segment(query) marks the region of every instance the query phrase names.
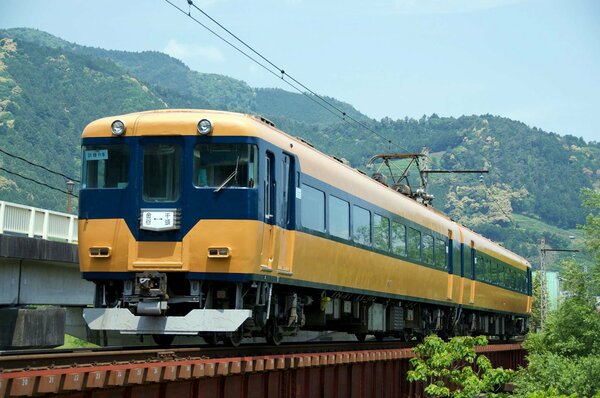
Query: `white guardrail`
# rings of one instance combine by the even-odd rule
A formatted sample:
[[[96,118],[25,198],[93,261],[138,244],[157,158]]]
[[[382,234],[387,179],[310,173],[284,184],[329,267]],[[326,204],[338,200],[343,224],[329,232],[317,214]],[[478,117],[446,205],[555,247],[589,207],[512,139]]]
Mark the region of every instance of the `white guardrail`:
[[[65,241],[69,243],[77,243],[78,239],[78,230],[77,225],[78,217],[74,215],[26,206],[8,202],[0,201],[0,234],[12,234],[38,238],[55,241]]]

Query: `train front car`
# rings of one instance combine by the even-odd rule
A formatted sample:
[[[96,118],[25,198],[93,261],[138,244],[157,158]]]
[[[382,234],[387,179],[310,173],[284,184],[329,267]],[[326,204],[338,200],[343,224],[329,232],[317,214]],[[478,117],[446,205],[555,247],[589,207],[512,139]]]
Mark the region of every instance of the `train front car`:
[[[174,335],[199,335],[212,342],[222,340],[236,346],[243,337],[260,336],[275,344],[300,329],[354,333],[360,341],[368,335],[411,338],[434,332],[445,335],[482,333],[506,338],[524,333],[531,308],[531,273],[527,261],[450,220],[446,216],[410,198],[277,129],[263,118],[224,112],[181,110],[162,110],[102,119],[88,125],[83,134],[83,183],[80,195],[79,247],[82,276],[96,283],[96,306],[83,311],[90,329],[153,336],[158,343],[169,343]]]
[[[290,214],[273,219],[271,207],[275,206],[275,190],[287,191],[280,182],[276,188],[270,165],[259,170],[258,152],[265,154],[267,162],[282,161],[292,178],[291,166],[293,159],[257,136],[257,130],[270,128],[262,121],[249,116],[221,112],[165,110],[139,113],[101,119],[91,123],[84,129],[82,141],[83,184],[80,194],[79,249],[82,276],[96,284],[95,308],[84,309],[84,318],[92,330],[115,331],[126,334],[153,335],[157,343],[168,344],[175,335],[199,335],[211,340],[224,339],[234,344],[240,343],[243,322],[247,334],[266,329],[271,292],[265,283],[251,282],[248,276],[260,263],[268,265],[268,240],[275,228],[292,218]]]

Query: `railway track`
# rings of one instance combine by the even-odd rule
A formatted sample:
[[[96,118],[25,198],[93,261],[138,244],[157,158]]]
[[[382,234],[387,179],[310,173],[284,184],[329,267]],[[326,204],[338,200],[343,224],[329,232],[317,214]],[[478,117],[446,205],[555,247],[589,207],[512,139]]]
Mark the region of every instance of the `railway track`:
[[[117,396],[147,396],[150,392],[156,396],[173,397],[196,396],[199,390],[208,395],[227,396],[228,391],[252,391],[248,396],[282,396],[277,394],[268,395],[266,391],[300,391],[300,396],[313,396],[325,386],[335,382],[342,396],[350,396],[350,389],[372,394],[367,396],[383,396],[383,387],[408,392],[412,391],[406,380],[405,373],[410,367],[409,362],[414,353],[410,348],[414,343],[393,341],[358,343],[346,342],[290,343],[275,347],[262,344],[250,344],[238,347],[178,346],[166,349],[150,347],[109,347],[94,349],[54,350],[33,350],[13,352],[0,352],[0,397],[34,396],[51,394],[65,396],[107,396],[108,389]],[[520,344],[514,342],[507,344],[494,344],[476,349],[486,355],[494,365],[513,369],[525,363],[524,352]],[[244,384],[253,388],[245,390]]]
[[[196,358],[222,358],[313,353],[327,353],[355,351],[397,349],[414,347],[414,343],[394,341],[356,343],[356,341],[337,342],[285,343],[278,346],[274,346],[262,344],[248,344],[237,347],[219,346],[175,346],[166,348],[154,347],[108,347],[60,350],[53,349],[36,350],[0,351],[0,372],[20,369],[49,368],[61,366],[79,366],[117,363],[150,362]]]

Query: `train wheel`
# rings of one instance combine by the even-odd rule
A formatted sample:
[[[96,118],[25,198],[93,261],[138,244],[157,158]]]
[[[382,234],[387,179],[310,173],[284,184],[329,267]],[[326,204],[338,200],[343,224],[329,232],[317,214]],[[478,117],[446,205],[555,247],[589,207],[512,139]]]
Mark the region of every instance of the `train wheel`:
[[[243,337],[242,334],[241,330],[238,330],[238,331],[227,333],[224,340],[225,344],[232,347],[238,347],[241,343]]]
[[[382,333],[375,333],[375,338],[378,342],[382,342],[384,339],[384,334]]]
[[[367,334],[365,333],[356,333],[355,336],[359,342],[365,342]]]
[[[218,344],[219,340],[219,339],[216,333],[212,333],[208,335],[204,335],[203,338],[206,343],[211,346],[215,346]]]
[[[162,347],[170,347],[175,337],[174,335],[165,335],[154,334],[152,337],[155,343],[158,345]]]
[[[279,346],[281,343],[283,339],[283,335],[279,329],[278,325],[274,325],[270,327],[268,332],[266,336],[267,343],[271,345]]]

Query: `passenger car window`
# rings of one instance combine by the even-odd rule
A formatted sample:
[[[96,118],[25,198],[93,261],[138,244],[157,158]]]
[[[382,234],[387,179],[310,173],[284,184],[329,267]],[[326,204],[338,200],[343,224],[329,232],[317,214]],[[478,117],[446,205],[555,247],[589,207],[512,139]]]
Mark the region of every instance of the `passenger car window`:
[[[421,232],[410,227],[409,227],[407,231],[407,238],[408,256],[413,259],[417,260],[421,260]]]
[[[301,215],[301,219],[302,225],[306,228],[321,232],[325,232],[325,196],[324,192],[305,184],[302,184]]]
[[[350,235],[350,208],[348,202],[331,195],[329,198],[329,231],[331,235],[345,239],[349,239]]]
[[[406,256],[406,229],[405,225],[399,223],[393,220],[392,225],[391,233],[392,239],[392,252],[402,256]]]
[[[423,234],[422,237],[422,259],[425,263],[433,265],[434,253],[434,239],[431,235]]]
[[[435,247],[434,251],[435,259],[435,266],[443,269],[447,269],[446,253],[447,249],[447,245],[445,241],[441,239],[435,239],[435,244],[434,242]]]
[[[373,233],[374,247],[378,249],[388,251],[389,249],[389,219],[378,214],[375,214],[373,219],[374,223],[373,228]]]
[[[367,210],[358,206],[354,205],[352,214],[353,226],[353,238],[355,242],[367,245],[371,245],[371,237],[370,233],[371,225],[370,212]]]

